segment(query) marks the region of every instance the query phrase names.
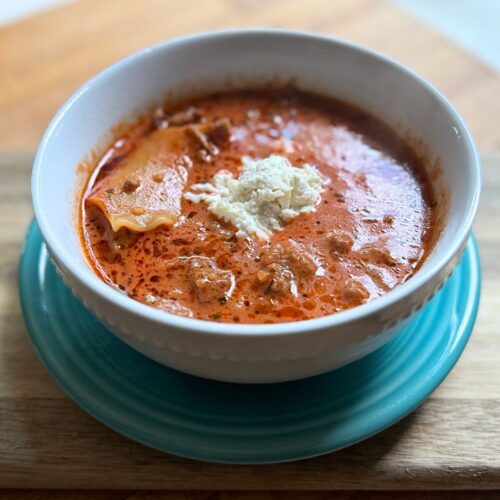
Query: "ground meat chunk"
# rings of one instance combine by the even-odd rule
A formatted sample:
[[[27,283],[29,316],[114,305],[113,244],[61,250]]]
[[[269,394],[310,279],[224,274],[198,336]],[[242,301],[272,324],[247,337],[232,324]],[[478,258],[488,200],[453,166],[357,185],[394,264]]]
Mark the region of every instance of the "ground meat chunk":
[[[369,294],[362,284],[354,280],[349,280],[344,286],[341,293],[342,299],[354,304],[358,305],[364,302],[369,298]]]
[[[221,301],[228,299],[234,287],[234,276],[231,271],[222,270],[217,267],[213,260],[207,257],[194,257],[189,260],[187,271],[187,275],[191,286],[198,298],[202,302],[209,302],[217,300]]]
[[[281,264],[275,262],[266,266],[266,268],[257,273],[257,281],[264,286],[265,293],[272,293],[283,296],[291,293],[295,295],[296,291],[296,288],[294,276],[291,271]]]
[[[388,249],[382,247],[366,246],[359,250],[358,255],[362,262],[392,267],[397,264],[396,260],[392,257]]]
[[[317,270],[317,266],[313,259],[300,248],[296,246],[293,246],[283,252],[283,257],[288,266],[295,276],[305,278],[314,276]]]
[[[230,123],[228,119],[219,120],[208,126],[206,133],[209,140],[214,144],[219,147],[221,147],[228,143],[230,138]]]
[[[383,218],[383,223],[388,225],[392,225],[394,222],[394,216],[393,216],[389,214],[385,214]]]
[[[260,258],[261,262],[265,267],[274,262],[281,261],[282,259],[282,255],[283,251],[281,245],[276,246],[268,249],[263,252]]]
[[[203,161],[210,161],[211,157],[218,154],[219,150],[217,146],[211,142],[209,140],[205,133],[201,131],[199,127],[195,126],[191,126],[186,129],[186,132],[197,152],[199,159]]]
[[[290,293],[294,295],[297,293],[297,280],[301,278],[308,278],[314,276],[317,270],[317,266],[313,259],[298,245],[293,244],[289,248],[285,249],[279,245],[264,253],[261,260],[263,266],[262,270],[257,273],[257,281],[263,285],[266,293],[273,292],[280,295],[284,295]]]
[[[212,156],[216,156],[220,152],[219,148],[224,146],[229,142],[230,134],[230,125],[229,120],[223,119],[212,123],[192,126],[187,127],[186,132],[188,135],[197,151],[199,158],[203,161],[209,161]]]
[[[289,247],[285,249],[280,245],[275,246],[272,250],[265,252],[262,258],[262,262],[265,266],[275,262],[289,269],[296,277],[306,277],[313,276],[316,272],[317,266],[313,259],[310,257],[300,245],[293,242]]]
[[[344,255],[348,253],[351,249],[353,245],[353,240],[349,235],[343,234],[334,234],[330,236],[330,245],[331,249],[334,253]]]

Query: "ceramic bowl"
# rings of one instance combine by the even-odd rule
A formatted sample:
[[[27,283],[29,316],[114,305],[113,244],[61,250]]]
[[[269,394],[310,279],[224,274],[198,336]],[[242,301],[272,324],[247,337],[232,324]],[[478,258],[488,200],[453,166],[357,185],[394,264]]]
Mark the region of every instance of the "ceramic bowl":
[[[136,350],[161,363],[192,374],[225,381],[267,383],[308,377],[334,369],[367,355],[400,333],[411,318],[440,288],[453,271],[467,242],[478,203],[481,179],[479,160],[473,141],[463,121],[447,100],[427,82],[401,65],[377,53],[327,37],[282,30],[234,30],[188,36],[148,48],[109,67],[83,86],[59,111],[47,129],[37,152],[32,178],[32,191],[35,214],[47,247],[65,282],[92,312],[117,336]],[[172,99],[229,88],[242,88],[291,82],[302,88],[348,101],[375,115],[423,148],[432,164],[435,188],[447,210],[443,212],[442,232],[434,249],[418,272],[409,280],[377,300],[340,313],[306,321],[260,325],[224,324],[175,316],[135,301],[105,284],[92,271],[85,258],[78,235],[75,203],[76,190],[80,189],[78,166],[90,151],[101,148],[110,138],[110,131],[119,121],[130,120],[164,100],[167,95]]]

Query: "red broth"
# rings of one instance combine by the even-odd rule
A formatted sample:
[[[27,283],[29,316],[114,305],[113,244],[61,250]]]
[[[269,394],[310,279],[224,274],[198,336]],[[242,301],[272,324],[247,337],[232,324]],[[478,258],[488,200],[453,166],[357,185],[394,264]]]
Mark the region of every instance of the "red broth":
[[[173,313],[200,319],[225,322],[270,323],[311,319],[345,310],[380,297],[413,276],[432,248],[436,233],[436,208],[432,188],[421,160],[396,134],[372,116],[345,103],[290,89],[222,93],[193,100],[173,109],[158,109],[151,118],[140,122],[108,149],[99,162],[84,195],[82,205],[82,242],[91,265],[102,280],[136,300]],[[172,226],[162,225],[146,232],[136,232],[126,228],[113,231],[101,208],[89,201],[110,174],[122,168],[127,157],[142,147],[146,138],[160,128],[189,127],[196,123],[206,125],[225,123],[215,151],[194,136],[194,146],[182,150],[187,175],[184,192],[194,183],[207,182],[222,168],[237,176],[244,157],[265,158],[272,154],[284,156],[294,165],[312,164],[328,181],[315,212],[298,215],[266,241],[237,237],[235,228],[214,216],[205,203],[194,203],[183,198],[178,200],[181,218]],[[123,190],[134,188],[142,180],[130,179],[131,184],[124,183]],[[160,143],[159,148],[170,146]]]

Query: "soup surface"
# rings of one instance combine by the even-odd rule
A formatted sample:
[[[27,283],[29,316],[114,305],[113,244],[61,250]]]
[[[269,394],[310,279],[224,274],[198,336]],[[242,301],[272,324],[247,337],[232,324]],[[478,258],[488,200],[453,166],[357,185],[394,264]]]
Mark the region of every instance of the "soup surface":
[[[158,109],[150,118],[142,120],[108,149],[99,162],[87,186],[82,203],[82,239],[89,261],[101,279],[134,299],[172,313],[207,320],[248,323],[270,323],[309,319],[337,312],[374,300],[412,277],[432,246],[435,231],[434,196],[423,166],[411,149],[377,119],[344,103],[290,89],[222,93],[193,100],[173,109]],[[240,179],[245,161],[254,165],[254,173],[271,164],[275,172],[288,163],[294,190],[285,208],[298,199],[298,212],[281,211],[284,197],[272,201],[284,215],[267,233],[252,233],[213,208],[214,176],[224,171],[227,178]],[[296,196],[297,175],[306,167],[316,182],[307,206],[305,199]],[[226,190],[238,217],[243,221],[242,203]],[[271,212],[266,200],[259,205],[261,221]],[[264,194],[274,193],[274,176],[264,176],[271,189]],[[246,192],[254,200],[256,191]],[[197,197],[201,190],[209,195]]]

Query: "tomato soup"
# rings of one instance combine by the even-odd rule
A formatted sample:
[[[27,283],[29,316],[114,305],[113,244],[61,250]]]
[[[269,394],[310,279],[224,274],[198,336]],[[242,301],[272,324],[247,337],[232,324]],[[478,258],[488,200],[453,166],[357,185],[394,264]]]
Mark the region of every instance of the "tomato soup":
[[[171,109],[158,108],[150,117],[139,122],[110,146],[98,163],[82,198],[81,240],[92,267],[103,281],[135,300],[186,317],[223,322],[270,323],[304,320],[332,314],[375,300],[412,277],[431,250],[435,237],[435,201],[424,163],[398,135],[374,117],[343,102],[291,89],[228,92],[197,98]]]

